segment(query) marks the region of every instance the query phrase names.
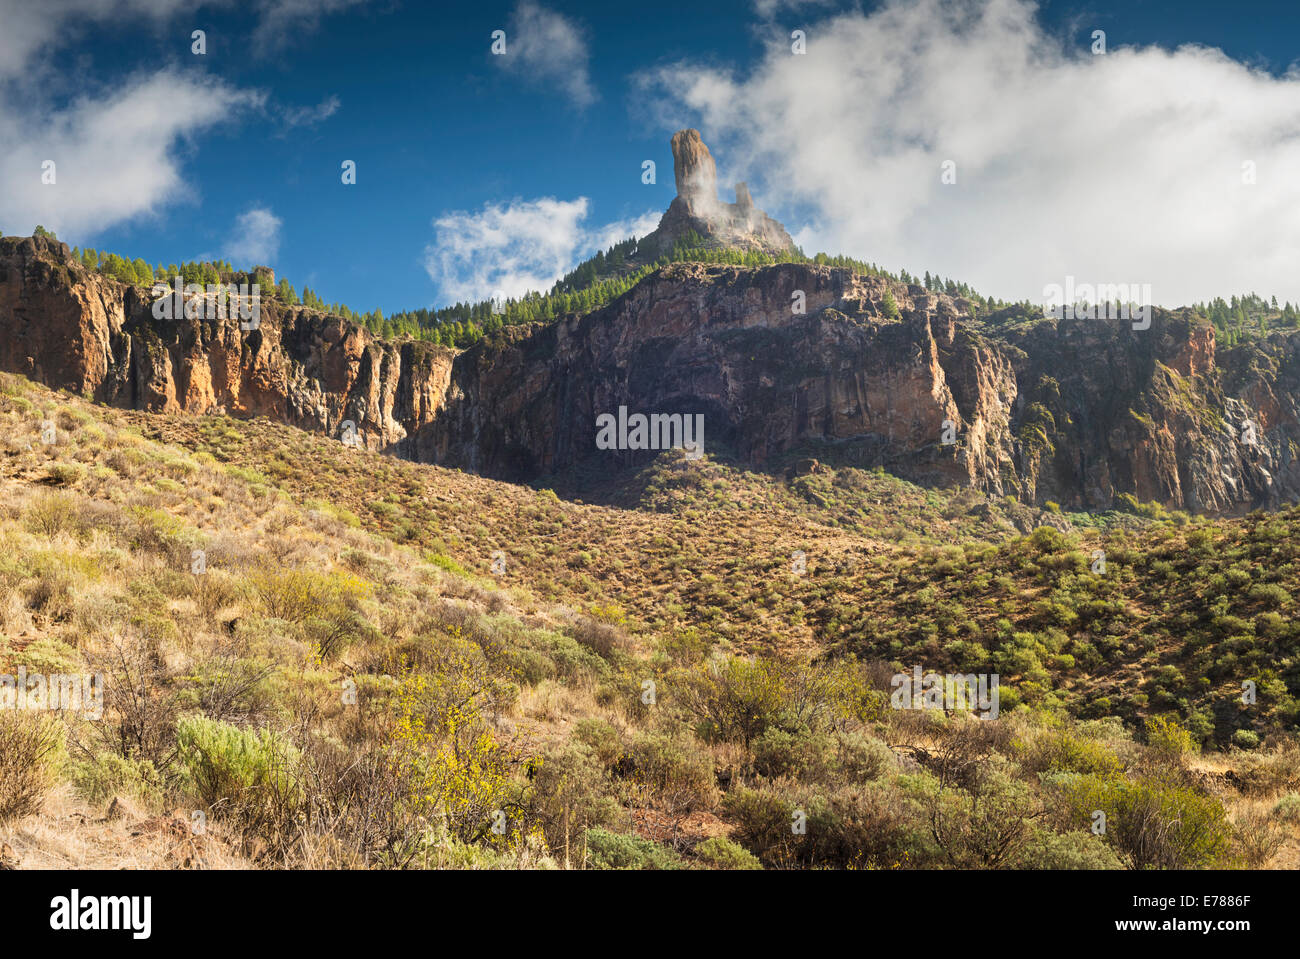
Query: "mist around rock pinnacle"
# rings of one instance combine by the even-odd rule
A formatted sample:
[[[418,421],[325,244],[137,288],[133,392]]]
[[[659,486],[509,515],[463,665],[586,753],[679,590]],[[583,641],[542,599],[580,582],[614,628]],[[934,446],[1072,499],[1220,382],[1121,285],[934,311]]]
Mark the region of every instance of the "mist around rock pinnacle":
[[[640,244],[650,251],[670,251],[673,245],[694,232],[712,246],[777,254],[794,250],[795,244],[783,226],[755,206],[745,183],[734,184],[735,203],[727,203],[719,198],[715,160],[695,129],[684,129],[674,134],[671,139],[676,195],[655,231]]]

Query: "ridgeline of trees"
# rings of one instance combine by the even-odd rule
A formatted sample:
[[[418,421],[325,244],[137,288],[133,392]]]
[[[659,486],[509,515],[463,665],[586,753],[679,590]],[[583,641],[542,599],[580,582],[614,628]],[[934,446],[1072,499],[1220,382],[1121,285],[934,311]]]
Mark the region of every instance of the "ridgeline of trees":
[[[822,253],[810,258],[798,249],[777,254],[712,247],[694,231],[679,240],[671,251],[651,262],[637,262],[638,239],[631,237],[595,254],[555,283],[547,293],[534,292],[495,303],[491,300],[458,303],[441,309],[405,310],[386,318],[381,310],[359,313],[343,303],[325,301],[306,285],[300,294],[287,278],[280,277],[273,294],[282,304],[304,306],[343,317],[388,340],[406,337],[455,348],[466,347],[509,326],[552,321],[565,314],[585,312],[602,307],[634,287],[642,278],[672,262],[697,262],[755,267],[786,263],[810,263],[848,269],[909,284],[923,284],[928,290],[973,298],[986,310],[1005,303],[981,299],[969,286],[926,273],[923,280],[908,273],[891,274],[873,263]],[[129,259],[114,253],[74,247],[73,254],[86,269],[130,284],[147,286],[171,282],[178,274],[185,284],[239,283],[255,274],[236,271],[228,261],[218,260],[151,265],[141,258]],[[39,226],[33,234],[55,239],[54,234]]]
[[[1232,296],[1228,302],[1218,297],[1208,303],[1193,304],[1193,310],[1208,318],[1216,330],[1218,341],[1227,347],[1250,339],[1255,331],[1265,335],[1270,329],[1293,328],[1300,327],[1300,311],[1288,301],[1280,307],[1276,295],[1267,300],[1252,292],[1241,296]]]
[[[822,253],[809,257],[800,249],[775,254],[710,246],[704,237],[693,231],[677,241],[670,253],[650,262],[637,261],[638,240],[630,237],[591,257],[555,283],[548,293],[534,292],[495,303],[491,300],[461,302],[439,309],[405,310],[387,317],[378,309],[361,314],[342,303],[326,301],[305,285],[300,295],[287,278],[280,278],[272,295],[284,305],[303,305],[360,324],[377,337],[394,339],[406,337],[455,348],[465,348],[509,326],[551,321],[567,313],[584,313],[608,304],[656,270],[676,261],[756,267],[785,263],[805,263],[848,269],[863,275],[876,276],[969,301],[971,319],[999,319],[1012,322],[1041,318],[1041,306],[1027,301],[1008,301],[982,296],[967,284],[928,272],[916,277],[904,269],[895,275],[870,262]],[[141,258],[131,259],[89,248],[73,248],[73,254],[86,269],[135,285],[170,283],[179,274],[184,282],[204,285],[255,280],[255,273],[237,271],[225,260],[150,265]],[[1229,347],[1273,328],[1300,328],[1300,308],[1252,293],[1193,305],[1193,310],[1213,323],[1222,344]],[[54,234],[38,224],[33,235],[58,240]]]
[[[280,277],[273,294],[282,304],[304,306],[343,317],[384,339],[409,338],[463,349],[509,326],[552,321],[568,313],[583,313],[604,306],[626,292],[652,272],[676,261],[758,267],[784,263],[808,263],[846,269],[972,300],[972,316],[1008,307],[1007,302],[982,297],[968,285],[925,272],[923,279],[904,270],[894,275],[874,263],[821,253],[809,258],[799,249],[775,254],[710,246],[704,237],[693,231],[678,240],[671,251],[651,262],[637,262],[638,240],[633,236],[586,260],[554,284],[548,293],[534,292],[495,303],[491,300],[460,302],[446,308],[407,310],[385,317],[381,310],[359,313],[343,303],[327,302],[305,285],[300,296],[287,278]],[[177,274],[186,282],[204,285],[242,281],[254,275],[237,271],[225,260],[150,265],[141,258],[130,260],[113,253],[74,248],[73,253],[86,269],[135,285],[170,283]],[[57,238],[39,225],[33,235]]]

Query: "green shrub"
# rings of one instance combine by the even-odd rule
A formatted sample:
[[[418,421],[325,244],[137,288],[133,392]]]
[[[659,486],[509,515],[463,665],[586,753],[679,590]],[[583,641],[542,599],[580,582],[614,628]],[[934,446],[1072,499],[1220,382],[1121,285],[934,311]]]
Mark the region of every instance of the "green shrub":
[[[805,729],[794,733],[771,726],[755,739],[752,745],[755,771],[763,776],[774,778],[786,776],[801,779],[807,778],[810,772],[819,771],[825,766],[833,741],[829,736],[812,733]]]
[[[135,528],[130,535],[130,545],[135,549],[157,552],[176,559],[183,557],[187,566],[192,549],[203,546],[203,538],[199,531],[164,510],[140,506],[128,507],[126,512],[134,520]]]
[[[539,685],[544,680],[553,678],[557,675],[556,665],[545,655],[535,650],[527,649],[508,649],[505,654],[511,672],[523,685],[531,687]]]
[[[836,749],[835,762],[841,774],[852,782],[863,782],[879,779],[898,767],[897,757],[888,745],[880,740],[855,732],[837,733],[835,740]]]
[[[78,794],[91,804],[100,804],[120,795],[141,799],[151,805],[162,797],[164,787],[163,778],[152,762],[122,757],[112,753],[101,753],[91,759],[74,763],[71,770],[71,780]]]
[[[695,855],[703,862],[716,869],[741,870],[760,870],[762,866],[758,859],[750,852],[738,844],[724,837],[712,837],[698,844],[695,848]]]
[[[736,824],[735,838],[766,864],[783,869],[793,866],[843,868],[894,868],[927,862],[934,856],[924,835],[925,824],[900,791],[891,785],[871,784],[826,788],[809,795],[791,796],[773,789],[735,788],[724,797],[724,808],[729,819]]]
[[[574,728],[574,737],[591,749],[600,763],[607,768],[611,766],[622,756],[624,751],[621,737],[615,727],[600,718],[585,718],[577,721]]]
[[[742,742],[747,746],[770,726],[776,723],[787,701],[787,692],[782,669],[773,660],[759,659],[752,662],[736,657],[700,667],[688,692],[687,705],[700,720],[700,731],[707,738]]]
[[[1029,771],[1055,773],[1068,772],[1112,777],[1119,774],[1123,768],[1121,760],[1102,742],[1082,736],[1070,730],[1064,730],[1057,732],[1048,732],[1039,736],[1029,745],[1020,747],[1024,765]]]
[[[23,517],[24,526],[30,531],[51,538],[63,531],[80,532],[80,521],[75,498],[69,494],[60,492],[46,492],[36,498],[26,510]]]
[[[609,664],[592,650],[584,646],[571,636],[553,631],[543,630],[537,632],[537,641],[541,647],[540,651],[551,663],[558,675],[567,679],[585,679],[608,676],[610,672]]]
[[[930,844],[923,833],[926,826],[897,788],[882,783],[848,785],[809,796],[800,806],[806,813],[806,833],[797,839],[794,850],[797,863],[810,867],[853,868],[894,868],[922,864],[930,855],[922,849]]]
[[[426,560],[432,564],[451,573],[462,576],[468,576],[469,574],[467,570],[451,558],[443,554],[430,552],[425,555]]]
[[[680,868],[678,860],[669,850],[651,841],[638,836],[611,832],[599,827],[587,829],[586,836],[587,848],[591,863],[596,869],[663,870]]]
[[[986,761],[979,764],[978,773],[962,776],[968,783],[968,788],[951,788],[931,793],[926,804],[929,830],[946,863],[954,867],[990,869],[1008,866],[1031,836],[1038,805],[1037,798],[1027,783],[1010,775],[1005,769]]]
[[[74,486],[85,476],[85,468],[77,463],[54,463],[47,467],[44,481],[50,485],[68,487]]]
[[[604,771],[589,747],[571,742],[554,747],[546,752],[535,765],[533,780],[534,808],[549,847],[560,856],[567,852],[572,859],[574,841],[579,841],[584,829],[588,830],[592,827],[615,827],[626,817],[614,798],[602,794],[606,779]]]
[[[268,616],[300,624],[306,640],[314,646],[323,660],[329,661],[366,632],[366,623],[361,614],[361,603],[371,595],[371,585],[365,581],[347,572],[321,572],[299,569],[280,571],[262,570],[249,577],[250,587]]]
[[[199,716],[178,720],[176,731],[177,761],[187,783],[205,804],[215,808],[254,809],[286,799],[292,806],[299,792],[295,771],[298,759],[298,750],[269,729],[245,729]]]
[[[1147,744],[1160,760],[1172,762],[1180,761],[1184,755],[1194,752],[1197,746],[1189,730],[1178,723],[1161,716],[1151,716],[1146,721]]]
[[[25,666],[30,673],[57,674],[71,674],[79,672],[81,659],[77,651],[63,641],[52,635],[45,635],[34,641],[19,653],[14,654],[11,658],[14,666]]]
[[[783,797],[771,791],[739,787],[728,791],[723,800],[723,808],[728,819],[736,824],[736,836],[740,843],[752,851],[761,859],[774,865],[787,864],[792,857],[795,837],[792,832],[792,820],[794,805]]]
[[[1221,802],[1192,788],[1154,779],[1136,781],[1067,774],[1058,781],[1072,820],[1082,827],[1091,827],[1094,811],[1103,811],[1106,817],[1106,840],[1132,869],[1156,868],[1181,869],[1210,867],[1223,862],[1229,850],[1231,828]]]
[[[1300,793],[1292,792],[1282,797],[1273,808],[1272,812],[1274,816],[1290,824],[1300,824]]]
[[[1064,833],[1057,833],[1046,830],[1036,830],[1022,848],[1013,863],[1013,867],[1018,869],[1085,870],[1122,869],[1124,865],[1104,840],[1087,830],[1080,830]]]
[[[677,810],[709,808],[716,804],[717,796],[712,757],[689,738],[658,735],[648,735],[639,738],[633,743],[632,754],[639,778],[654,789],[664,801]]]
[[[1282,587],[1275,584],[1256,584],[1249,589],[1247,596],[1250,600],[1261,603],[1270,608],[1279,608],[1287,605],[1291,602],[1291,597],[1288,591]]]
[[[1238,729],[1233,733],[1232,740],[1233,745],[1244,750],[1254,750],[1260,745],[1260,739],[1257,733],[1252,730],[1246,729]]]

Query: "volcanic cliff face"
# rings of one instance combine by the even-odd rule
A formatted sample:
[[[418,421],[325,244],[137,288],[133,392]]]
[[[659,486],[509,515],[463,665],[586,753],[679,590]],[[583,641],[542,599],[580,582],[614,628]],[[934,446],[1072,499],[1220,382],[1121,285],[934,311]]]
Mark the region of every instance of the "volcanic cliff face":
[[[526,479],[595,456],[617,461],[644,459],[645,453],[596,450],[594,420],[625,405],[630,411],[704,414],[706,451],[722,445],[750,463],[767,465],[792,448],[863,466],[878,465],[923,483],[969,485],[990,493],[1084,508],[1110,508],[1119,493],[1199,511],[1230,512],[1295,499],[1300,492],[1299,448],[1300,338],[1281,335],[1235,350],[1218,365],[1212,329],[1183,314],[1155,310],[1150,330],[1102,320],[1044,321],[1021,332],[997,337],[970,322],[964,301],[829,267],[787,264],[757,270],[680,263],[664,269],[603,310],[517,335],[510,344],[481,344],[457,359],[445,411],[400,449],[416,459],[457,464],[509,479]],[[806,296],[806,314],[791,312],[796,290]],[[898,303],[899,318],[890,318],[886,292]]]
[[[1134,330],[1130,321],[1076,319],[1027,323],[996,316],[976,322],[966,301],[829,266],[789,263],[756,269],[679,262],[658,270],[604,308],[545,326],[511,327],[462,353],[419,342],[384,342],[339,317],[263,298],[258,329],[242,330],[238,319],[154,318],[152,293],[85,271],[65,245],[42,238],[0,238],[0,367],[111,404],[166,413],[260,415],[337,437],[350,419],[363,445],[415,460],[465,468],[503,479],[530,480],[587,462],[606,466],[641,462],[654,452],[597,448],[597,418],[604,414],[701,414],[705,452],[726,452],[755,465],[777,467],[790,452],[887,470],[922,483],[969,486],[994,494],[1077,508],[1110,508],[1120,493],[1196,511],[1233,512],[1300,499],[1300,335],[1279,333],[1219,354],[1212,329],[1187,314],[1153,310],[1150,329]],[[714,161],[695,130],[672,138],[678,195],[642,249],[669,248],[692,230],[714,244],[779,252],[792,246],[784,228],[754,208],[742,183],[734,205],[718,201]]]
[[[387,343],[375,340],[366,330],[343,319],[300,307],[285,307],[263,296],[257,330],[241,330],[239,319],[155,319],[151,293],[84,270],[63,244],[40,238],[0,238],[0,367],[114,405],[166,413],[220,413],[265,417],[337,436],[343,420],[353,420],[363,443],[375,449],[387,447],[432,421],[445,399],[453,351],[423,343]]]
[[[1075,507],[1108,508],[1119,493],[1199,511],[1232,511],[1294,499],[1300,491],[1300,337],[1281,334],[1217,357],[1213,331],[1185,315],[1156,310],[1148,331],[1105,320],[1046,321],[1004,334],[971,323],[964,301],[825,266],[785,264],[760,269],[682,264],[666,266],[607,307],[550,325],[514,329],[461,353],[420,343],[384,343],[340,318],[264,300],[258,330],[241,331],[238,320],[154,319],[149,292],[86,273],[61,244],[43,239],[0,238],[0,367],[107,403],[167,413],[261,415],[338,437],[341,421],[353,420],[365,445],[412,459],[460,467],[506,479],[528,480],[598,456],[603,463],[632,463],[653,453],[597,450],[595,418],[625,405],[630,412],[703,414],[705,451],[727,450],[759,466],[795,449],[936,484],[955,484]],[[806,311],[791,309],[802,292]]]

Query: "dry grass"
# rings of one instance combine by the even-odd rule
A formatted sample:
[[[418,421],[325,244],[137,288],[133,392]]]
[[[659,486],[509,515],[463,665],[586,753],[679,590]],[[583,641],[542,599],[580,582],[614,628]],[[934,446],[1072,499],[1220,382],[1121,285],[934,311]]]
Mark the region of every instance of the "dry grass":
[[[1036,791],[1038,775],[1008,738],[975,755],[945,727],[906,714],[875,717],[862,697],[889,675],[905,647],[870,638],[900,621],[918,627],[946,597],[918,604],[918,589],[1007,575],[1011,587],[983,585],[969,628],[992,631],[997,619],[1038,617],[1053,588],[1016,550],[1028,550],[1007,525],[1019,513],[970,495],[929,492],[882,475],[844,470],[799,484],[709,463],[689,473],[667,456],[623,491],[605,491],[603,506],[359,451],[265,421],[153,416],[94,407],[7,376],[0,380],[0,670],[102,671],[108,692],[102,719],[61,715],[68,757],[53,789],[0,832],[27,867],[175,868],[441,866],[507,868],[583,864],[580,828],[640,831],[687,865],[701,839],[763,830],[751,819],[773,802],[821,803],[829,816],[857,809],[895,825],[909,814],[902,790],[881,796],[901,774],[979,784],[971,765],[994,764]],[[1188,779],[1228,808],[1240,864],[1275,868],[1300,856],[1300,826],[1273,809],[1297,784],[1296,751],[1282,743],[1253,752],[1204,753],[1189,762]],[[274,734],[293,775],[282,782],[220,755],[222,783],[243,783],[248,798],[201,796],[177,744],[177,723],[198,715],[245,734]],[[715,735],[696,695],[711,658],[756,655],[781,659],[782,700],[740,736]],[[1158,664],[1141,648],[1096,675],[1051,663],[1071,703],[1147,681]],[[511,831],[499,840],[475,820],[479,807],[455,793],[457,755],[488,742],[475,786],[511,813]],[[866,658],[831,682],[807,660],[848,643]],[[1149,617],[1148,581],[1128,571],[1113,581]],[[954,637],[937,631],[918,640],[928,663],[941,663]],[[919,848],[881,865],[944,864],[933,849]],[[1131,774],[1145,746],[1107,744]],[[743,816],[727,798],[742,788],[759,797]],[[55,445],[41,443],[39,421],[51,416],[59,426]],[[849,857],[852,838],[839,838],[816,855]],[[432,789],[443,790],[437,815],[415,800]],[[1030,722],[1016,733],[1031,742],[1050,734]],[[1187,545],[1157,530],[1151,542],[1173,550]],[[1070,549],[1084,550],[1102,534],[1085,530]],[[208,817],[201,836],[190,828],[195,812]],[[505,553],[505,573],[492,572],[494,551]],[[804,551],[806,571],[792,570],[794,551]],[[884,741],[900,750],[885,764]]]
[[[0,846],[7,843],[15,854],[18,869],[114,870],[121,869],[247,869],[252,863],[231,851],[217,822],[200,834],[184,809],[154,816],[127,800],[117,799],[98,809],[90,807],[66,784],[47,796],[39,812],[0,830]]]

